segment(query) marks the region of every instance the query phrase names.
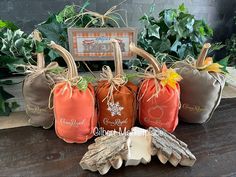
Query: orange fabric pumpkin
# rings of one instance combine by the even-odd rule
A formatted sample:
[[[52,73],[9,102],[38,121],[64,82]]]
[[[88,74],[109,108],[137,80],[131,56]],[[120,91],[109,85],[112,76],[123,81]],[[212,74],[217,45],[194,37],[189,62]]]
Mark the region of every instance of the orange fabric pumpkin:
[[[112,40],[112,45],[114,49],[115,59],[115,77],[113,77],[111,70],[108,66],[103,67],[103,73],[100,75],[103,77],[99,83],[98,82],[97,93],[98,117],[98,122],[100,127],[106,130],[115,130],[119,131],[130,130],[133,126],[135,122],[136,114],[136,96],[137,86],[130,82],[126,79],[123,73],[122,62],[122,56],[119,44],[116,40]]]
[[[54,99],[53,98],[55,121],[55,129],[56,133],[60,138],[69,143],[84,143],[93,136],[93,132],[95,128],[97,123],[97,119],[95,107],[95,99],[94,90],[91,84],[88,84],[88,87],[84,90],[80,90],[77,86],[78,82],[81,81],[82,77],[78,77],[77,69],[74,61],[70,53],[63,48],[55,44],[51,45],[51,47],[57,50],[63,57],[67,63],[68,67],[68,76],[67,80],[57,84],[53,89],[53,93]]]
[[[131,51],[141,56],[150,62],[152,66],[152,73],[148,73],[144,76],[144,80],[140,84],[138,95],[137,100],[138,98],[139,120],[140,124],[147,128],[152,127],[164,128],[169,132],[173,132],[178,124],[178,113],[180,105],[180,90],[178,82],[181,78],[175,71],[171,69],[167,69],[165,65],[161,68],[154,57],[145,51],[134,46],[134,44],[130,44]]]

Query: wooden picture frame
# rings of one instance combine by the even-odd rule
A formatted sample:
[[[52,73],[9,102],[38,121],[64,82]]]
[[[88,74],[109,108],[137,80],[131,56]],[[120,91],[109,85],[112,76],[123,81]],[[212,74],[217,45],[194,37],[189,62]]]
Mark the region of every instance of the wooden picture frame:
[[[70,52],[76,61],[97,61],[110,60],[114,60],[113,55],[113,51],[112,47],[108,41],[112,38],[116,39],[120,42],[122,52],[123,60],[127,60],[132,58],[136,55],[132,53],[129,48],[129,44],[132,42],[137,43],[137,30],[134,28],[69,28],[68,31],[68,35]]]

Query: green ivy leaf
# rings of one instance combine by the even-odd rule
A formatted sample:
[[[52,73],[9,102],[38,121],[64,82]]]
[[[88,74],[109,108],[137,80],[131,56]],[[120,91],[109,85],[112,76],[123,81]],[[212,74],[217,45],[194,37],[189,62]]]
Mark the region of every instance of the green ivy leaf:
[[[227,45],[225,45],[220,42],[216,43],[211,44],[211,48],[210,48],[208,53],[210,54],[211,53],[215,51],[218,51],[225,47]]]
[[[35,41],[36,47],[36,53],[40,53],[44,52],[45,48],[47,48],[47,43],[46,43],[42,41],[41,42],[39,41]]]
[[[79,13],[83,13],[84,11],[90,4],[89,0],[87,0],[83,5],[80,10]]]
[[[9,29],[13,31],[17,30],[18,29],[19,29],[15,24],[9,21],[6,21],[0,20],[0,29],[5,28]]]
[[[1,67],[5,67],[8,65],[6,64],[11,64],[15,63],[18,59],[17,58],[5,55],[1,55],[3,56],[0,56],[0,65]]]
[[[172,44],[174,45],[172,45],[170,50],[176,53],[178,53],[178,48],[180,48],[182,44],[178,39]]]
[[[218,63],[223,66],[222,70],[227,73],[228,73],[227,68],[230,57],[231,56],[226,56],[226,57],[217,62]]]
[[[172,26],[172,25],[174,22],[177,16],[177,14],[176,10],[170,9],[169,10],[165,10],[164,13],[164,20],[165,24],[169,27]]]
[[[88,83],[92,83],[96,82],[96,78],[93,76],[83,76],[83,77],[87,82]]]
[[[45,23],[41,24],[38,26],[38,30],[42,33],[43,37],[47,38],[48,40],[53,41],[58,44],[68,49],[67,38],[67,26],[64,24],[60,23],[56,20],[56,16],[54,15],[52,15]]]
[[[195,21],[194,18],[188,18],[187,21],[188,21],[186,25],[186,27],[189,31],[189,33],[192,33],[194,29],[194,27],[193,26]]]
[[[57,22],[62,23],[63,23],[65,19],[75,16],[77,13],[76,14],[76,9],[75,5],[67,5],[62,11],[61,10],[57,16],[56,14],[56,18]]]
[[[189,44],[182,44],[178,50],[178,56],[181,58],[187,58],[185,57],[189,55],[193,57],[194,57],[194,53],[192,49],[192,46]]]
[[[140,59],[134,58],[136,59],[133,59],[129,61],[130,63],[131,68],[134,68],[142,66],[142,61],[141,63]]]
[[[0,116],[8,116],[10,114],[11,110],[9,106],[9,103],[5,102],[9,99],[14,97],[13,96],[4,90],[2,86],[0,86]]]
[[[15,43],[15,47],[19,49],[23,47],[25,43],[25,39],[24,38],[20,38],[16,40]]]
[[[185,27],[180,25],[180,22],[175,22],[174,25],[174,31],[177,32],[177,38],[181,38],[184,36],[184,32],[185,28],[184,30]]]
[[[60,56],[57,52],[52,49],[51,48],[48,54],[48,56],[49,56],[51,60],[55,60],[56,58],[60,57]]]
[[[160,27],[157,25],[150,25],[150,27],[148,29],[148,36],[151,37],[157,37],[155,38],[160,39],[160,34],[159,33]]]
[[[11,108],[11,110],[15,110],[21,106],[16,102],[12,102],[10,106]]]
[[[148,16],[145,12],[144,15],[139,18],[139,21],[144,21],[148,20]]]
[[[182,12],[187,12],[187,10],[183,2],[178,8],[179,11]]]
[[[77,88],[82,91],[86,91],[88,87],[88,83],[86,79],[84,78],[82,78],[77,84]]]
[[[13,98],[15,97],[11,94],[5,91],[1,85],[0,87],[0,91],[1,97],[5,100],[7,100],[11,98]]]
[[[63,67],[59,67],[61,66],[54,68],[49,70],[49,72],[56,74],[60,74],[64,72],[65,68]]]

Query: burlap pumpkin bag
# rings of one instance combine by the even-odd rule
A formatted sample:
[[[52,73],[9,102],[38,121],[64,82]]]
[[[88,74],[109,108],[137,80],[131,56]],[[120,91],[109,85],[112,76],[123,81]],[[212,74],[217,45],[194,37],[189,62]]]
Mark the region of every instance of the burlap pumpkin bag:
[[[97,95],[98,117],[98,121],[100,128],[104,128],[106,130],[115,130],[119,131],[130,130],[133,126],[135,122],[136,114],[136,96],[137,86],[130,82],[129,82],[124,74],[122,66],[122,55],[120,47],[118,41],[112,39],[111,43],[113,47],[114,51],[115,67],[115,75],[114,77],[111,70],[108,65],[103,67],[103,73],[101,73],[101,78],[98,83],[97,90]]]
[[[214,63],[210,57],[206,58],[210,44],[205,44],[203,47],[201,52],[197,60],[186,59],[186,60],[181,62],[177,62],[175,66],[176,70],[184,79],[180,82],[181,94],[181,101],[182,105],[180,111],[180,119],[186,122],[193,123],[203,123],[209,121],[212,116],[215,109],[216,109],[220,102],[223,88],[225,84],[225,76],[222,70],[222,66],[216,63]]]
[[[26,107],[26,112],[29,118],[29,123],[33,126],[40,127],[40,126],[46,129],[50,128],[53,124],[54,122],[54,118],[53,111],[48,108],[49,94],[50,96],[51,89],[55,83],[50,72],[52,70],[58,67],[58,64],[55,62],[50,63],[47,67],[45,67],[44,54],[42,53],[37,53],[37,66],[35,66],[31,65],[27,66],[27,72],[31,73],[29,74],[25,77],[25,78],[23,82],[23,89],[22,87],[23,95]],[[34,31],[34,38],[37,42],[41,40],[40,34],[38,31]]]
[[[53,103],[55,119],[55,130],[58,137],[69,143],[84,143],[89,139],[93,137],[93,133],[97,123],[97,117],[95,107],[95,97],[94,90],[93,86],[89,83],[81,76],[79,76],[75,62],[71,54],[67,50],[60,46],[56,44],[51,44],[50,47],[56,50],[64,59],[67,64],[68,68],[68,74],[64,81],[56,84],[53,89]]]
[[[143,78],[140,84],[137,98],[138,102],[138,115],[140,124],[144,126],[145,128],[152,127],[164,128],[169,132],[173,132],[178,124],[178,113],[180,105],[180,90],[178,82],[182,78],[172,69],[167,69],[166,65],[161,66],[153,56],[145,51],[141,49],[136,47],[132,42],[130,45],[130,50],[134,53],[140,56],[146,60],[151,64],[144,73]]]

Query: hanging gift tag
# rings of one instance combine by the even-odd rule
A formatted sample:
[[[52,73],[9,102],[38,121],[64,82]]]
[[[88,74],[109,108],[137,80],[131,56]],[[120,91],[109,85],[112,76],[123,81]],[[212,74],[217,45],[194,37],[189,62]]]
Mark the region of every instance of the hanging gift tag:
[[[178,82],[181,78],[173,69],[168,69],[165,65],[161,66],[153,56],[145,51],[141,49],[136,47],[134,44],[130,44],[131,51],[142,57],[148,61],[151,65],[146,71],[143,76],[143,80],[140,84],[139,90],[137,98],[138,99],[139,115],[139,121],[143,126],[148,127],[153,126],[151,127],[165,128],[167,131],[172,132],[174,131],[178,123],[178,113],[180,105],[180,90]],[[152,71],[148,71],[149,68]]]
[[[127,78],[123,72],[122,63],[122,59],[121,50],[119,44],[117,40],[112,40],[110,44],[112,44],[114,52],[115,58],[115,77],[109,67],[110,66],[104,66],[101,74],[101,78],[98,84],[97,90],[97,94],[98,114],[99,126],[107,130],[115,130],[119,131],[127,130],[131,129],[134,124],[136,115],[136,93],[137,87],[132,83],[127,80]]]

